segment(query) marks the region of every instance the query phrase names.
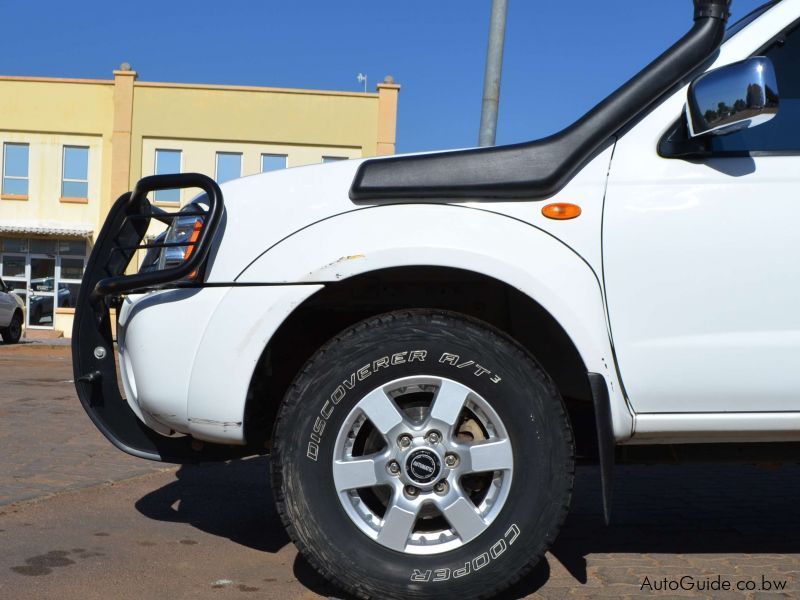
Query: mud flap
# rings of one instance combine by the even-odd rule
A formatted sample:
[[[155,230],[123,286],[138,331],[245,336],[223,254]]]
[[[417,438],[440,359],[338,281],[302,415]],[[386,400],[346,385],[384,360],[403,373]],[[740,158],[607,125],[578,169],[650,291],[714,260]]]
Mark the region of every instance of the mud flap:
[[[604,518],[607,526],[610,522],[612,497],[613,497],[613,483],[614,449],[615,445],[613,431],[613,426],[608,388],[605,380],[602,375],[595,373],[587,373],[593,398],[597,434]]]

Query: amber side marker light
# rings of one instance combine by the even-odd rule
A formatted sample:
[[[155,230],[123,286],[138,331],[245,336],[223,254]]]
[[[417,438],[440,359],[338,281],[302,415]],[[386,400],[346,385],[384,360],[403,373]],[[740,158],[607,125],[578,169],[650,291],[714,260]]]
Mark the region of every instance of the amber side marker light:
[[[204,224],[203,220],[198,218],[194,223],[193,230],[188,241],[190,245],[188,245],[184,258],[184,261],[188,260],[193,252],[201,230],[202,230]],[[192,280],[196,279],[198,273],[197,269],[189,274],[188,279]]]
[[[569,203],[552,203],[543,207],[541,213],[548,218],[558,220],[567,220],[575,218],[581,215],[581,208],[577,205]]]
[[[193,252],[201,230],[202,230],[204,224],[201,219],[196,219],[194,223],[193,230],[188,241],[187,249],[183,260],[185,261],[189,259]]]

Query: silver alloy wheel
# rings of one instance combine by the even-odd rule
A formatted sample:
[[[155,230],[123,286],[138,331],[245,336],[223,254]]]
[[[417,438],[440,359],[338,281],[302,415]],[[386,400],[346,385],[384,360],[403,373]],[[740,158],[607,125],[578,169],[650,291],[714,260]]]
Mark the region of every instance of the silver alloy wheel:
[[[480,535],[494,520],[504,505],[510,489],[514,463],[511,443],[501,420],[486,400],[467,386],[446,378],[434,376],[414,376],[394,380],[369,392],[351,410],[338,434],[334,447],[333,477],[338,496],[347,515],[371,539],[390,549],[411,554],[434,554],[453,550]]]

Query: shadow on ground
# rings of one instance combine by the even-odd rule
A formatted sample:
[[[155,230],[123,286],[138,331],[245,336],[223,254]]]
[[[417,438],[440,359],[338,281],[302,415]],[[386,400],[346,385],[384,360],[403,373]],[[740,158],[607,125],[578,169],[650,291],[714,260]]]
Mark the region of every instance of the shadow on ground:
[[[186,523],[202,531],[229,539],[241,545],[262,551],[274,553],[290,542],[274,508],[269,481],[269,463],[266,457],[245,460],[182,466],[176,473],[176,480],[136,501],[136,509],[146,517],[160,521]]]
[[[550,577],[550,561],[555,557],[580,584],[587,581],[587,556],[599,554],[778,554],[798,552],[800,528],[800,512],[795,509],[796,498],[800,495],[800,466],[794,465],[765,469],[749,465],[639,465],[617,467],[612,525],[607,527],[603,524],[599,480],[595,467],[578,468],[571,512],[548,558],[541,560],[531,573],[499,597],[505,600],[520,599],[542,588]],[[187,523],[204,531],[258,550],[276,552],[289,542],[273,505],[268,478],[268,458],[261,458],[225,463],[182,466],[177,472],[177,480],[141,498],[135,506],[144,515],[152,519]],[[313,570],[299,555],[294,564],[294,576],[311,591],[326,596],[345,598]]]

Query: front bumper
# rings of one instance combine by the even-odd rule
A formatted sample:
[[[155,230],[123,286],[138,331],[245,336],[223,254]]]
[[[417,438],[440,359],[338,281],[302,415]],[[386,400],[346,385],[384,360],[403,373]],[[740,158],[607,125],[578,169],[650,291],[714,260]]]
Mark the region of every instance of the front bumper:
[[[179,463],[227,459],[255,453],[247,447],[198,443],[189,436],[167,437],[157,433],[143,423],[122,396],[118,383],[110,308],[118,304],[122,294],[172,286],[190,274],[203,268],[215,233],[221,221],[223,206],[222,195],[216,183],[203,175],[183,174],[148,177],[139,182],[133,192],[124,194],[114,204],[97,239],[87,265],[76,308],[72,338],[73,367],[76,390],[82,405],[97,428],[118,448],[137,457],[166,462]],[[194,244],[194,251],[182,265],[154,272],[125,275],[125,270],[137,250],[152,247],[142,244],[151,219],[168,219],[173,217],[151,205],[146,195],[150,192],[161,189],[198,187],[206,192],[205,226]]]

